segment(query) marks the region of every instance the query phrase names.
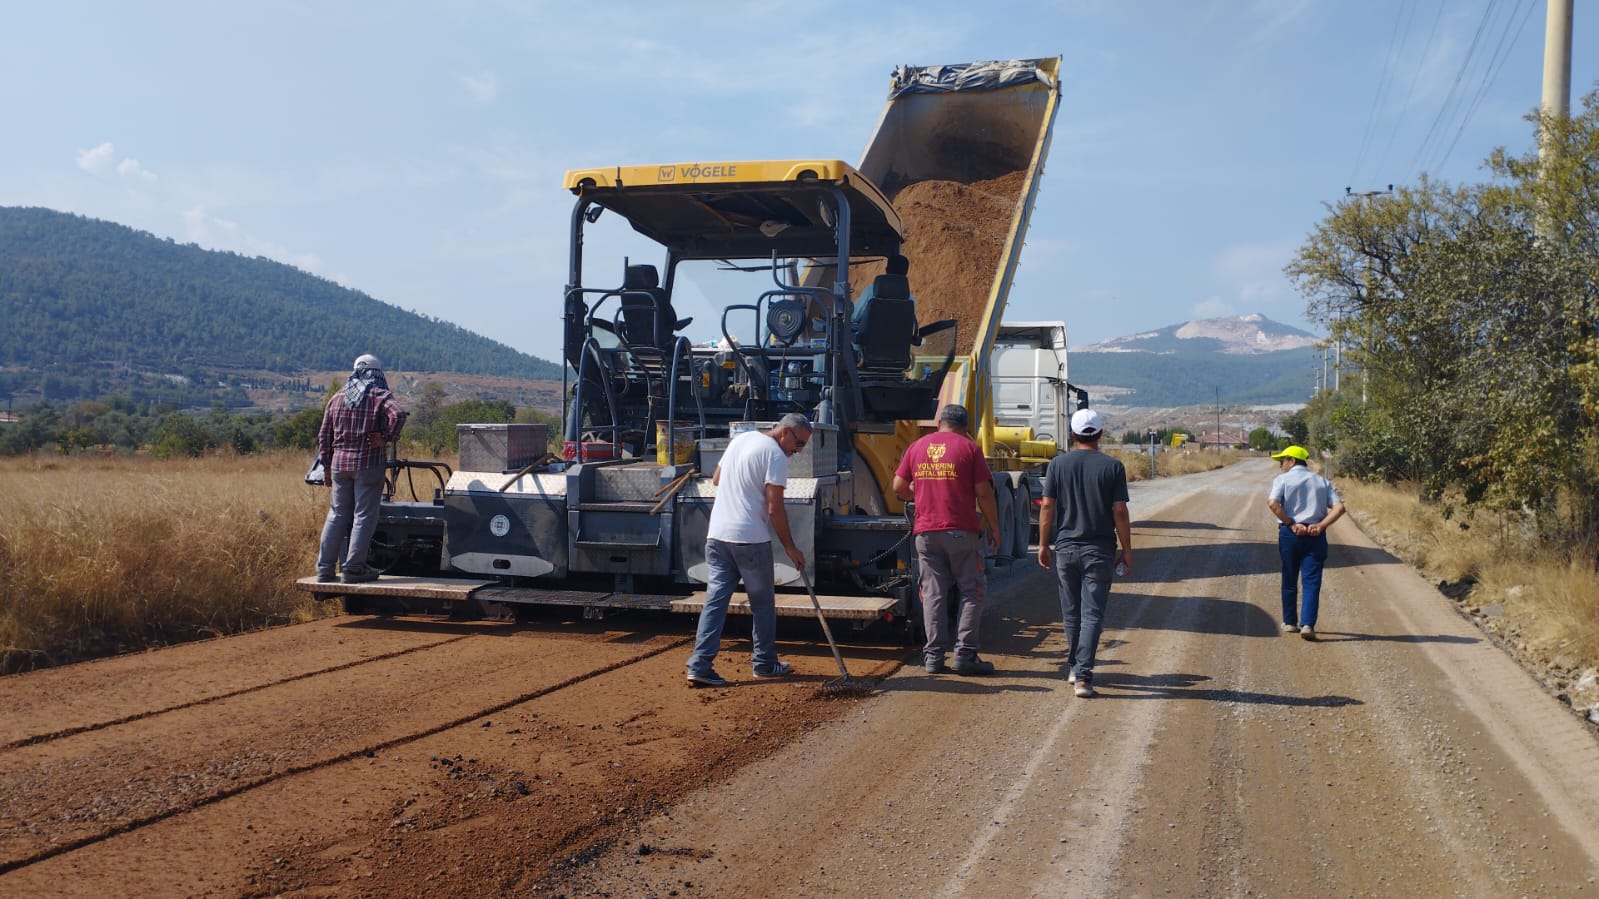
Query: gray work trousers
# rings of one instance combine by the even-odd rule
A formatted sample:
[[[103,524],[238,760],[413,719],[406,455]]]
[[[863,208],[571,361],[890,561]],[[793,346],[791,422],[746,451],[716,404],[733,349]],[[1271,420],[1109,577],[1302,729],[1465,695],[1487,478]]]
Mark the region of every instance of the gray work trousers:
[[[343,554],[342,571],[357,571],[365,567],[371,542],[377,528],[384,482],[385,469],[382,465],[358,471],[331,471],[330,504],[321,537],[317,565],[318,575],[333,575],[347,539],[348,551]]]
[[[954,587],[958,587],[962,601],[956,630],[954,650],[956,659],[973,659],[979,651],[979,631],[986,589],[983,548],[979,534],[971,531],[947,530],[915,534],[915,546],[918,556],[920,592],[927,641],[923,650],[926,662],[941,662],[949,648],[949,614],[947,603]]]

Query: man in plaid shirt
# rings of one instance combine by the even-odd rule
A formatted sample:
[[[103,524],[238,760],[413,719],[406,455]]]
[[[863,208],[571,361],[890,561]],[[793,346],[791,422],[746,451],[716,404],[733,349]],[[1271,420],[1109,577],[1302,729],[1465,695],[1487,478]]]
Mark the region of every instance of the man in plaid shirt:
[[[377,524],[384,480],[385,444],[397,440],[408,414],[397,404],[387,385],[379,358],[366,353],[355,360],[354,369],[345,386],[328,401],[318,435],[318,454],[329,477],[324,481],[331,486],[330,508],[322,534],[317,565],[317,581],[335,581],[335,569],[343,545],[348,539],[348,550],[342,562],[343,583],[375,581],[379,573],[365,564]]]

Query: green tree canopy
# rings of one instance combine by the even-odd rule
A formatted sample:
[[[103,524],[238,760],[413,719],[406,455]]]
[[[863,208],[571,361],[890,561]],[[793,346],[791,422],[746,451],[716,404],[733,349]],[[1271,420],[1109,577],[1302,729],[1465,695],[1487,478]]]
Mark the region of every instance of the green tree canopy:
[[[1591,540],[1599,514],[1599,468],[1595,427],[1599,422],[1599,109],[1599,92],[1584,97],[1582,113],[1567,121],[1532,120],[1544,128],[1553,152],[1547,161],[1498,149],[1487,163],[1494,180],[1484,184],[1449,186],[1425,178],[1386,197],[1346,199],[1332,208],[1286,270],[1309,300],[1309,313],[1343,343],[1349,361],[1364,370],[1363,400],[1345,394],[1306,407],[1307,437],[1339,452],[1353,470],[1379,477],[1419,477],[1431,492],[1457,487],[1469,502],[1530,511],[1544,532],[1572,540]]]

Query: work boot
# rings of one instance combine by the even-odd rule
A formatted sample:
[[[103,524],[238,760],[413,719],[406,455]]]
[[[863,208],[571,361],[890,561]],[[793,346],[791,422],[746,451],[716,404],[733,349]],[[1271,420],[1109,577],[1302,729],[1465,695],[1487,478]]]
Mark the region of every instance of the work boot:
[[[363,583],[377,580],[380,576],[378,571],[366,566],[345,569],[342,576],[343,582],[347,584]]]
[[[982,660],[975,655],[969,658],[956,657],[950,669],[955,673],[961,675],[991,675],[995,670],[993,663]]]

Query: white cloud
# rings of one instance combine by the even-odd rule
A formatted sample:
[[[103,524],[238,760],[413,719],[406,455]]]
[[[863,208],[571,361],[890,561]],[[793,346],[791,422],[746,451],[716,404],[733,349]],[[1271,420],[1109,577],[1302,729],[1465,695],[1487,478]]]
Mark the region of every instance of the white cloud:
[[[115,152],[112,142],[105,142],[91,149],[78,151],[76,155],[76,163],[80,169],[93,174],[98,174],[110,169]]]
[[[499,88],[497,76],[489,72],[482,72],[474,75],[457,74],[456,77],[471,95],[475,102],[486,105],[494,102],[498,98]]]
[[[1218,297],[1213,296],[1193,306],[1190,311],[1191,317],[1195,320],[1228,317],[1233,316],[1237,314],[1235,306]]]
[[[211,216],[203,207],[197,206],[183,211],[181,215],[185,226],[185,234],[189,241],[198,245],[214,245],[232,238],[239,228],[236,223]]]
[[[126,158],[117,164],[116,170],[120,176],[137,178],[147,181],[154,181],[157,177],[154,173],[147,170],[136,160],[131,158]]]
[[[798,127],[820,127],[838,122],[844,116],[839,104],[832,101],[812,99],[790,105],[787,110],[789,119]]]
[[[319,274],[324,262],[314,253],[297,253],[283,246],[254,236],[246,232],[235,222],[212,215],[202,206],[195,206],[183,211],[181,215],[188,241],[206,249],[236,252],[243,255],[263,257],[293,266],[307,272]],[[346,283],[342,275],[332,280]]]
[[[93,148],[78,151],[75,158],[77,166],[82,170],[91,174],[99,175],[114,170],[119,176],[147,181],[156,181],[156,175],[143,167],[138,160],[125,157],[117,161],[115,147],[112,142],[105,142]]]
[[[1300,242],[1296,237],[1271,242],[1234,245],[1221,249],[1211,266],[1222,286],[1223,295],[1229,297],[1227,311],[1221,314],[1234,314],[1231,304],[1243,304],[1247,311],[1255,311],[1292,300],[1293,290],[1282,270],[1292,258]],[[1218,297],[1205,302],[1223,303]]]
[[[1301,19],[1313,10],[1312,0],[1256,0],[1253,10],[1248,14],[1255,25],[1245,41],[1258,46],[1276,44],[1292,31]]]
[[[1224,248],[1217,256],[1214,266],[1216,273],[1224,277],[1237,278],[1255,278],[1264,273],[1280,275],[1282,269],[1290,260],[1299,243],[1297,237],[1266,243],[1240,244]]]

